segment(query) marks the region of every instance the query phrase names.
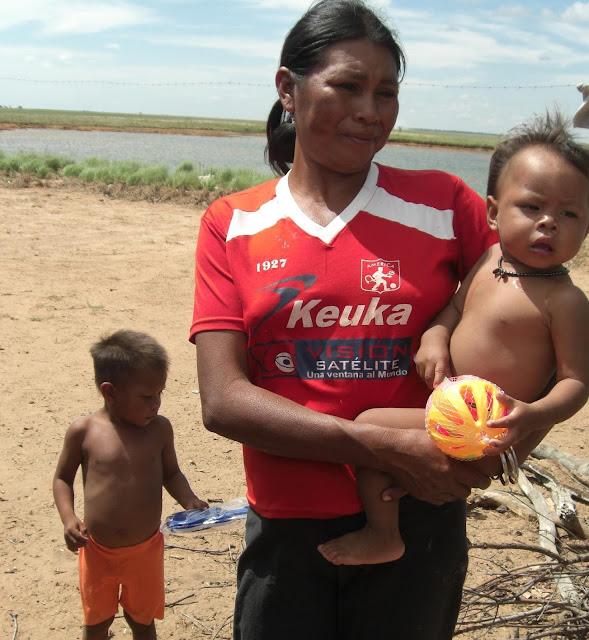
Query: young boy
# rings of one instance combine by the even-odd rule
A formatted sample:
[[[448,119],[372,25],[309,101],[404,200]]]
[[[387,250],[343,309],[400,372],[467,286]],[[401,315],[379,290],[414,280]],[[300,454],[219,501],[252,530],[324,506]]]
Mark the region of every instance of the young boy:
[[[80,588],[85,622],[83,639],[106,639],[120,601],[134,639],[156,639],[154,618],[164,618],[164,539],[159,530],[162,506],[162,486],[186,509],[204,509],[209,506],[194,494],[178,465],[171,422],[158,413],[167,376],[169,362],[165,351],[151,336],[128,330],[121,330],[97,342],[90,350],[94,361],[95,381],[104,399],[104,406],[92,414],[76,420],[67,430],[53,482],[54,499],[63,524],[66,546],[73,552],[79,549]],[[74,512],[74,480],[80,464],[83,472],[84,498],[84,522]]]
[[[491,478],[499,472],[498,454],[513,445],[518,459],[522,462],[554,425],[567,419],[584,406],[589,394],[589,302],[583,292],[573,284],[563,263],[572,259],[579,251],[589,229],[589,151],[574,141],[562,117],[557,112],[514,130],[507,140],[499,144],[491,158],[487,194],[488,225],[498,231],[500,241],[483,255],[449,303],[424,334],[415,360],[418,373],[432,389],[446,376],[473,375],[492,381],[506,392],[498,397],[507,410],[507,416],[491,422],[487,426],[510,428],[504,439],[488,441],[484,459],[471,462]],[[398,501],[382,502],[380,495],[393,482],[387,474],[368,469],[357,469],[358,488],[368,518],[366,528],[320,545],[319,552],[334,564],[371,564],[397,560],[405,548],[398,529]],[[400,428],[424,428],[424,410],[381,408],[364,411],[356,420]],[[556,383],[543,395],[555,375]]]

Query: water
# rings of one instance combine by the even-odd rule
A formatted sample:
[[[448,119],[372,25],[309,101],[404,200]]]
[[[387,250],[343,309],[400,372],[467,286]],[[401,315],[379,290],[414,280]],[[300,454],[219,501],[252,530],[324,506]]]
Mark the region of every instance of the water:
[[[201,169],[212,167],[247,168],[269,174],[270,170],[264,159],[265,138],[261,136],[230,136],[224,137],[115,132],[37,129],[0,130],[0,150],[9,155],[25,152],[31,152],[70,157],[78,162],[92,156],[113,161],[132,160],[151,165],[165,165],[171,169],[188,160]],[[375,156],[377,161],[388,165],[409,169],[439,169],[459,176],[476,191],[483,195],[486,189],[486,180],[490,157],[490,153],[412,146],[388,145]]]

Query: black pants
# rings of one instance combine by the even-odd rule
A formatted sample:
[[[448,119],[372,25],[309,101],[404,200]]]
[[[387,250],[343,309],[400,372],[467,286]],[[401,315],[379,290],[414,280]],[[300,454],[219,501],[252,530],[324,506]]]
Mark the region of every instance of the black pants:
[[[451,640],[461,601],[462,589],[467,567],[467,549],[465,525],[465,502],[458,501],[437,507],[406,497],[401,500],[400,517],[401,531],[406,547],[405,555],[397,561],[378,565],[334,566],[323,558],[316,548],[318,544],[363,526],[365,520],[362,514],[327,520],[303,519],[265,519],[250,509],[246,526],[246,548],[238,562],[238,590],[235,609],[234,640],[416,640]]]

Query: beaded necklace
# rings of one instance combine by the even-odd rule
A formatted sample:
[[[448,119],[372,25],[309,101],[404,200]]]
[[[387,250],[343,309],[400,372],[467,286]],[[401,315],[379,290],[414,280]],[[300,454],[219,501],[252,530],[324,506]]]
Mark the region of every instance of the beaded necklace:
[[[493,270],[493,274],[498,278],[515,277],[547,277],[567,275],[569,273],[569,269],[563,266],[562,270],[546,272],[518,272],[505,270],[502,266],[503,260],[503,256],[500,256],[497,268]]]

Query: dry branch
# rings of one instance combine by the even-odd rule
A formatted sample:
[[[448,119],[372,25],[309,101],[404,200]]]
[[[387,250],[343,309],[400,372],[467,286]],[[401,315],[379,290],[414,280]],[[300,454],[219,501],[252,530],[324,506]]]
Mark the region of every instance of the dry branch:
[[[531,485],[524,473],[519,474],[518,484],[523,493],[529,498],[538,514],[539,528],[539,536],[540,544],[543,548],[551,551],[557,553],[556,541],[557,535],[555,526],[547,504],[542,495],[538,490]],[[556,586],[563,599],[575,605],[581,605],[581,597],[577,592],[570,578],[564,574],[560,576],[555,576]]]
[[[558,449],[557,447],[546,442],[542,442],[532,451],[531,456],[538,459],[552,459],[557,461],[564,467],[572,471],[581,476],[585,476],[584,485],[589,481],[589,461],[578,457]]]
[[[198,548],[193,548],[185,546],[178,545],[166,544],[165,547],[167,549],[178,549],[212,555],[222,555],[231,552],[232,546],[233,545],[229,545],[227,549],[218,550],[214,550]]]
[[[532,473],[537,481],[547,488],[551,493],[552,498],[559,521],[566,529],[583,539],[588,539],[587,531],[578,517],[576,507],[572,498],[579,498],[586,500],[584,492],[580,492],[573,488],[559,483],[554,476],[544,469],[540,469],[535,465],[528,461],[522,465],[522,468]]]

